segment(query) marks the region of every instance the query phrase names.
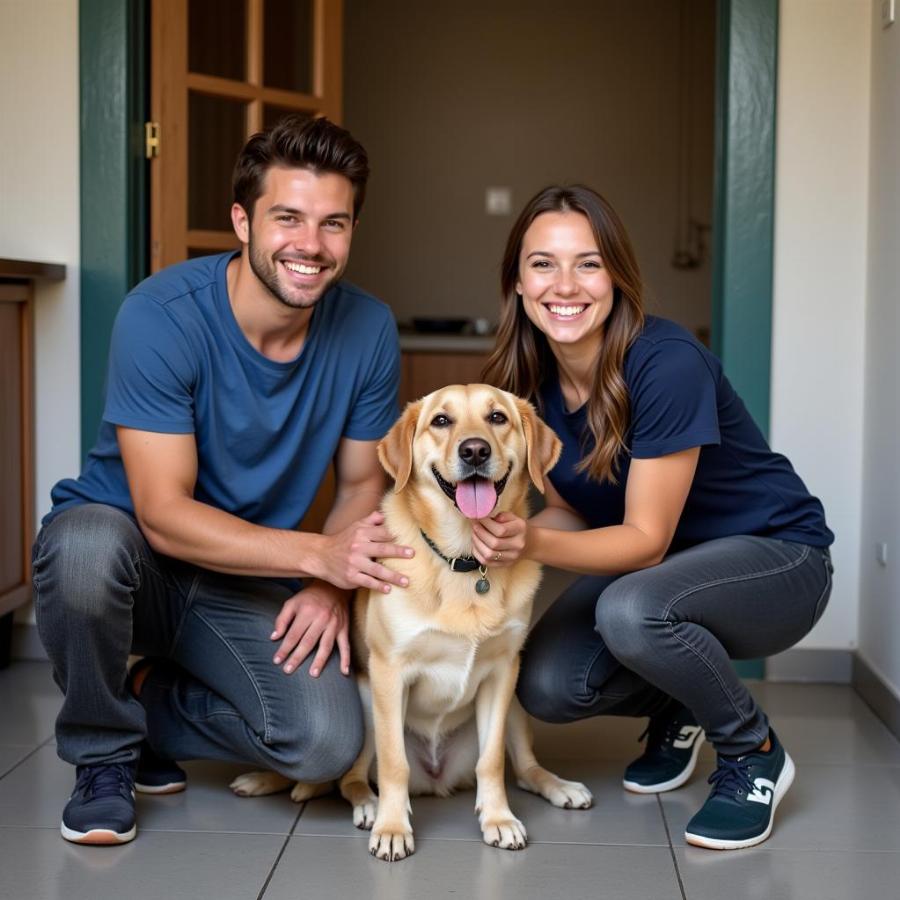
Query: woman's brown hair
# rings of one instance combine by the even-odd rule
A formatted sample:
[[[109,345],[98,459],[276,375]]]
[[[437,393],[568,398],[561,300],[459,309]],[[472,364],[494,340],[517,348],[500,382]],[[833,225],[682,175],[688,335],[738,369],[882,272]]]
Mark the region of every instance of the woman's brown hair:
[[[594,440],[594,447],[577,466],[578,471],[586,471],[592,480],[617,482],[616,472],[619,455],[624,449],[630,418],[630,401],[622,372],[625,353],[642,329],[644,323],[642,282],[634,251],[624,226],[614,209],[602,196],[586,186],[574,185],[569,187],[551,186],[543,189],[528,202],[510,232],[502,262],[501,275],[502,302],[496,345],[484,369],[483,377],[486,382],[532,400],[541,406],[540,388],[545,379],[556,370],[556,362],[546,337],[527,317],[515,285],[519,279],[520,257],[525,233],[539,215],[549,212],[575,212],[584,215],[590,224],[604,265],[609,273],[614,289],[612,309],[604,325],[604,336],[594,372],[593,383],[587,402],[587,423]]]

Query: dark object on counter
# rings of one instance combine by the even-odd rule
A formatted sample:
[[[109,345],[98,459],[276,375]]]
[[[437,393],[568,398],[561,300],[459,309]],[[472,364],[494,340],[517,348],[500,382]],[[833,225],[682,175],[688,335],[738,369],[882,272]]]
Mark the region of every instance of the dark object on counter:
[[[460,318],[428,318],[420,317],[412,319],[412,325],[417,332],[424,333],[459,333],[463,331],[471,320]]]

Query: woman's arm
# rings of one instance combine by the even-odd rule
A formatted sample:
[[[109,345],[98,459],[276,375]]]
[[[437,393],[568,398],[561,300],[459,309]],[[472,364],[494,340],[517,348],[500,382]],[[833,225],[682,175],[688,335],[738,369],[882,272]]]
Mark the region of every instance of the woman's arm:
[[[699,456],[699,448],[692,448],[669,455],[651,459],[636,459],[631,462],[626,488],[624,521],[622,525],[587,530],[574,534],[533,524],[527,528],[523,555],[547,565],[585,574],[616,574],[644,568],[657,564],[664,558],[676,529],[694,476]]]
[[[626,485],[624,522],[620,525],[584,530],[584,522],[550,487],[547,508],[528,521],[506,514],[475,526],[475,556],[490,565],[509,565],[521,557],[530,558],[547,565],[583,574],[619,574],[655,565],[664,558],[676,529],[696,470],[700,449],[696,447],[657,458],[632,460]]]

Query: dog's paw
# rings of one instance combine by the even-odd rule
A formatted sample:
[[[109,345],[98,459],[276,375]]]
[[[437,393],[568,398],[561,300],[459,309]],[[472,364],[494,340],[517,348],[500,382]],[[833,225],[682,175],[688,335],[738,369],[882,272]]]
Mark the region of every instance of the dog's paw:
[[[369,851],[373,856],[386,861],[396,861],[401,860],[413,854],[415,848],[413,834],[411,828],[402,826],[395,828],[388,826],[380,826],[373,827],[369,842]]]
[[[593,804],[593,796],[589,789],[582,783],[562,779],[550,772],[538,766],[529,770],[517,779],[518,786],[543,797],[555,806],[568,809],[589,809]]]
[[[377,800],[373,794],[372,799],[353,806],[353,823],[357,828],[365,830],[371,830],[375,821],[377,810]]]
[[[527,843],[527,834],[523,823],[510,814],[506,817],[484,819],[481,823],[484,843],[503,849],[518,850],[523,849]]]
[[[238,796],[246,797],[266,795],[286,790],[291,784],[290,780],[276,773],[267,771],[257,771],[240,775],[228,786]]]
[[[326,794],[332,791],[334,787],[334,782],[316,783],[297,782],[292,789],[290,796],[293,802],[300,803]]]
[[[593,804],[593,797],[591,791],[582,783],[557,778],[554,783],[547,785],[546,792],[542,792],[542,796],[555,806],[567,809],[589,809]]]

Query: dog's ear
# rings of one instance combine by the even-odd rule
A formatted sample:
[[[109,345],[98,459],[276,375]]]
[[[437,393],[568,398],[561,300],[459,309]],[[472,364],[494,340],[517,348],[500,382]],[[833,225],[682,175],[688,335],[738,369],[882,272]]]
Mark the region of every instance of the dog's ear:
[[[422,405],[421,401],[415,401],[407,404],[403,412],[377,447],[378,458],[382,466],[395,482],[395,491],[399,492],[405,487],[410,477],[413,459],[412,448],[416,425]]]
[[[522,421],[526,441],[528,470],[532,481],[540,492],[544,494],[544,477],[558,461],[562,448],[562,443],[553,430],[541,420],[532,404],[520,398],[516,398],[516,405]]]

